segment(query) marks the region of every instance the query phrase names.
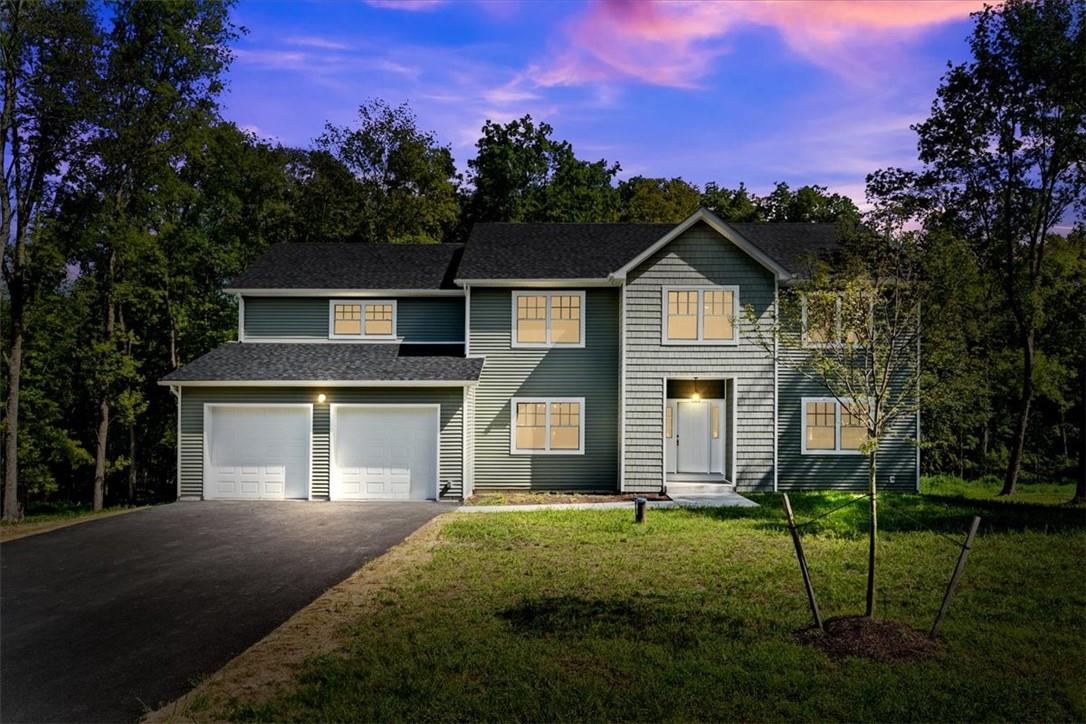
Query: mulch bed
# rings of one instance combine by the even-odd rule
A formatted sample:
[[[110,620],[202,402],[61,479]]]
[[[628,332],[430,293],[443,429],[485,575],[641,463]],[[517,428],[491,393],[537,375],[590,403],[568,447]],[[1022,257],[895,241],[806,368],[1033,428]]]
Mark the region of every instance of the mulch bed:
[[[802,642],[817,647],[833,658],[861,657],[885,663],[891,663],[922,660],[934,657],[943,650],[942,641],[928,638],[927,633],[895,621],[873,620],[860,616],[846,616],[824,620],[825,634],[813,627],[800,631],[797,635]]]

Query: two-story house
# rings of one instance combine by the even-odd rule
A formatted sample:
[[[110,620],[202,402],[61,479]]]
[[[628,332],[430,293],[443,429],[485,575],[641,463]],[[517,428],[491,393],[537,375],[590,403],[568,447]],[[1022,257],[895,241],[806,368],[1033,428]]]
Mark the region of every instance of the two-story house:
[[[757,339],[752,323],[772,328],[781,289],[795,282],[806,258],[831,254],[838,244],[832,224],[728,224],[703,209],[680,224],[478,224],[464,245],[281,244],[273,247],[226,290],[239,298],[238,342],[227,343],[163,378],[178,399],[178,494],[179,498],[420,499],[458,499],[484,489],[590,490],[656,493],[684,483],[731,486],[741,491],[865,486],[867,460],[857,449],[862,436],[825,389],[780,365]],[[919,418],[901,423],[895,437],[880,447],[879,486],[914,491],[918,483]],[[740,311],[750,305],[754,323]]]

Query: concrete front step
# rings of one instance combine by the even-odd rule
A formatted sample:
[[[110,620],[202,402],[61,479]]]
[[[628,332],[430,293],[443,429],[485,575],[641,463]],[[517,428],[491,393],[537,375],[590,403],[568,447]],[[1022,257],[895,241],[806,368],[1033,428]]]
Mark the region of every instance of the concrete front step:
[[[685,497],[705,495],[710,496],[717,496],[730,494],[735,492],[734,485],[721,483],[672,482],[668,482],[666,488],[668,496],[672,498],[679,497]]]

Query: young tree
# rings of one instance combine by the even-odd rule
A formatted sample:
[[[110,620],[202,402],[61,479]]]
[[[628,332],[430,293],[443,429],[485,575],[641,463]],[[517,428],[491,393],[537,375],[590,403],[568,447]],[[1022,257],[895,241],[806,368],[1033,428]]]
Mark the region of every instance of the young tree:
[[[4,464],[3,518],[10,521],[19,518],[19,411],[27,303],[35,291],[31,239],[42,212],[50,207],[65,169],[78,154],[90,115],[98,33],[93,9],[82,1],[43,1],[6,0],[0,8],[0,69],[3,77],[0,122],[0,225],[4,233],[3,274],[9,297],[10,348],[6,351],[7,387]]]
[[[825,388],[841,407],[841,444],[858,448],[868,459],[869,537],[866,616],[875,616],[877,513],[877,472],[880,449],[888,440],[903,437],[902,423],[918,410],[919,278],[917,235],[887,228],[883,233],[860,227],[848,232],[841,257],[831,268],[815,267],[809,279],[782,294],[778,319],[770,332],[758,331],[758,342],[783,365]],[[748,321],[754,322],[755,311],[750,306],[745,310]]]
[[[943,78],[928,120],[918,125],[920,160],[927,166],[917,180],[935,197],[940,223],[953,223],[970,241],[985,268],[999,283],[1011,316],[1010,345],[1017,347],[1021,362],[1010,454],[1001,495],[1013,494],[1020,473],[1032,405],[1037,393],[1038,335],[1045,317],[1043,281],[1049,260],[1048,242],[1053,229],[1086,195],[1086,31],[1086,3],[1081,0],[1008,1],[975,14],[975,25],[970,41],[973,60],[950,68]]]
[[[420,131],[414,114],[406,104],[393,107],[378,98],[359,107],[357,128],[327,124],[324,132],[316,141],[316,152],[327,154],[341,163],[354,179],[349,192],[358,196],[355,240],[371,242],[440,242],[455,226],[458,215],[458,177],[450,148],[437,144],[433,133]]]

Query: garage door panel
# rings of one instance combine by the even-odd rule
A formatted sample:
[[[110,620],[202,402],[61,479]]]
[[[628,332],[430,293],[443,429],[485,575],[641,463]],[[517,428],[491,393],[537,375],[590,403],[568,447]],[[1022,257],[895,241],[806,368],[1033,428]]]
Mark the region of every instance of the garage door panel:
[[[261,499],[308,498],[309,474],[309,450],[311,425],[310,410],[304,407],[258,406],[216,406],[211,406],[207,416],[208,457],[205,463],[205,497],[220,498]]]
[[[436,489],[438,430],[434,408],[359,407],[337,406],[334,417],[333,476],[335,483],[334,497],[345,499],[424,499],[433,496]]]

